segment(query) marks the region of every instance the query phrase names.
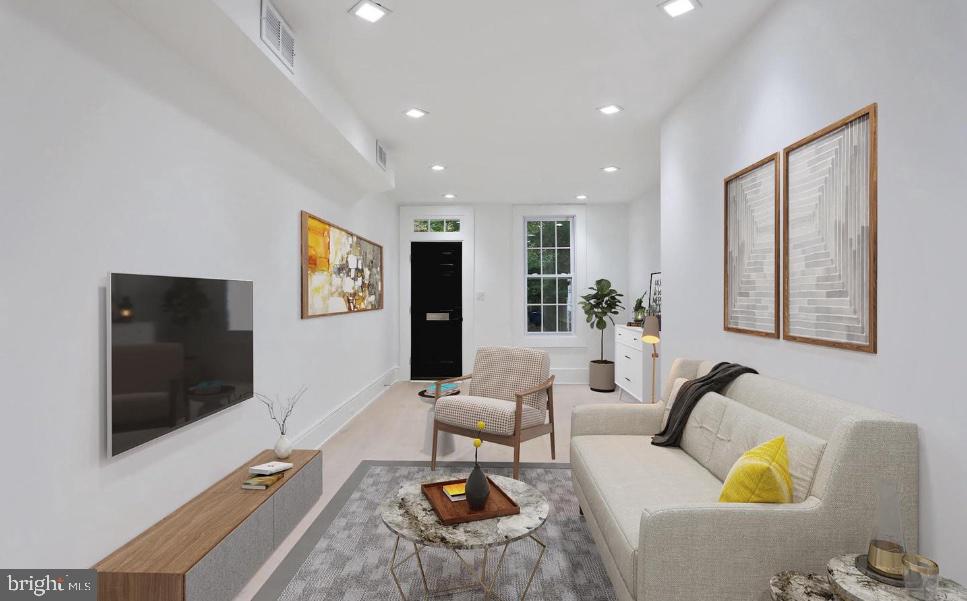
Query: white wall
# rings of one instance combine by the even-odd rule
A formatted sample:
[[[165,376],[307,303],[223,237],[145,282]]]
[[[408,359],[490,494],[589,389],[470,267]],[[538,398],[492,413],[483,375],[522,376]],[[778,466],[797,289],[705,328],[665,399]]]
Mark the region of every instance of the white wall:
[[[628,224],[629,288],[629,310],[637,297],[649,290],[651,272],[661,272],[660,200],[660,192],[657,187],[629,203]]]
[[[513,271],[514,253],[523,252],[524,241],[514,239],[514,206],[507,204],[474,204],[476,249],[475,284],[476,289],[474,334],[475,346],[517,344],[524,325],[515,323],[514,288],[525,284]],[[618,291],[628,296],[628,204],[586,204],[587,236],[586,249],[588,282],[607,277]],[[587,327],[580,309],[576,306],[575,320],[578,334],[583,338],[579,346],[549,348],[552,369],[562,383],[587,383],[587,361],[598,358],[600,341],[596,330],[593,334]],[[613,359],[613,328],[608,327],[605,340],[605,358]],[[626,313],[615,319],[618,324],[627,321]]]
[[[114,460],[105,458],[104,287],[109,270],[246,279],[255,281],[255,383],[258,391],[288,393],[305,384],[311,389],[292,419],[292,432],[305,433],[303,445],[313,445],[379,390],[396,365],[397,222],[395,206],[382,198],[347,198],[307,155],[278,138],[256,115],[107,2],[22,2],[0,4],[0,39],[4,39],[0,76],[5,88],[0,97],[0,162],[3,166],[0,221],[0,331],[0,379],[3,385],[0,449],[9,462],[25,461],[30,467],[16,470],[17,493],[2,496],[3,535],[0,539],[0,564],[8,567],[89,566],[263,448],[271,447],[276,436],[262,406],[251,400]],[[384,244],[386,307],[382,312],[299,320],[299,210],[303,208]]]
[[[967,122],[963,115],[967,76],[963,61],[967,36],[967,4],[953,0],[930,1],[789,0],[778,3],[738,48],[710,73],[709,78],[670,113],[662,128],[661,179],[662,258],[664,282],[664,356],[709,357],[743,362],[767,374],[902,416],[921,425],[921,550],[939,561],[943,573],[967,582],[967,556],[961,547],[967,531],[964,425],[967,421],[967,403],[957,375],[964,369],[964,250],[963,241],[967,215],[963,179],[967,169]],[[722,332],[722,181],[725,176],[872,102],[879,102],[879,354],[872,355]]]

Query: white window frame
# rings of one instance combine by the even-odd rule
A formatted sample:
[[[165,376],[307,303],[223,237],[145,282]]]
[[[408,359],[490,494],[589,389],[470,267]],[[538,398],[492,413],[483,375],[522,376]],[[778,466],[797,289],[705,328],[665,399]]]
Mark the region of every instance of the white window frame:
[[[514,263],[512,319],[515,345],[532,347],[587,348],[587,328],[582,328],[584,321],[576,301],[587,286],[587,230],[586,209],[585,205],[515,205],[514,210],[514,232],[515,244]],[[527,332],[527,252],[526,221],[531,220],[558,220],[567,219],[571,220],[572,304],[572,332]]]
[[[559,337],[573,335],[576,330],[576,317],[575,312],[577,308],[575,298],[577,291],[575,287],[574,226],[574,218],[569,215],[549,215],[545,217],[533,216],[524,217],[524,238],[523,242],[525,261],[524,285],[525,289],[525,325],[528,335],[553,336]],[[559,222],[567,221],[569,225],[569,236],[568,247],[570,258],[570,270],[564,274],[531,274],[528,269],[527,258],[530,248],[527,243],[528,230],[527,225],[532,222]],[[558,280],[564,277],[571,279],[571,297],[570,302],[566,303],[557,302],[553,303],[536,303],[541,308],[543,325],[543,307],[568,305],[571,310],[571,330],[562,332],[558,331],[550,332],[546,331],[536,332],[529,330],[528,315],[528,308],[534,305],[527,299],[529,280],[535,277],[542,282],[541,291],[543,296],[543,280],[548,279]],[[537,249],[542,251],[546,248],[542,240]],[[555,246],[550,248],[558,249],[557,240],[555,232]],[[555,265],[557,260],[555,255]]]

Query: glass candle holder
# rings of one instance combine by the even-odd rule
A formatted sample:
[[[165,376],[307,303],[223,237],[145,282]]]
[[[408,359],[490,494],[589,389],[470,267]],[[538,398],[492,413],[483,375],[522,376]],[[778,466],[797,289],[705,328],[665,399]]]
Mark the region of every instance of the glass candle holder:
[[[940,577],[937,563],[921,555],[913,554],[904,554],[902,560],[904,586],[910,596],[920,601],[932,601],[936,600]]]

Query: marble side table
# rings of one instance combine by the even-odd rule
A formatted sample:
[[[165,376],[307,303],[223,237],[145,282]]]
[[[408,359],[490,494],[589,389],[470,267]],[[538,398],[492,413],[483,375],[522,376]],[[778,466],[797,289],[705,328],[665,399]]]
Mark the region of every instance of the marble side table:
[[[426,412],[425,419],[423,453],[427,455],[432,453],[435,413],[434,409],[436,400],[432,394],[427,394],[427,389],[423,389],[418,394],[421,400],[428,404]],[[454,452],[455,448],[455,442],[454,435],[448,432],[438,432],[438,456],[445,456]],[[456,388],[442,396],[451,396],[460,393],[460,388]]]
[[[842,601],[909,601],[914,598],[908,594],[906,590],[881,583],[862,573],[855,565],[857,554],[837,557],[830,560],[827,565],[827,570],[831,587]],[[952,580],[941,578],[935,601],[967,601],[967,589]]]
[[[770,589],[772,601],[838,601],[829,584],[827,578],[814,574],[804,574],[792,571],[780,572],[770,580]]]
[[[503,476],[488,476],[520,506],[520,514],[448,526],[442,525],[421,490],[421,481],[412,482],[402,486],[396,496],[386,501],[381,507],[382,521],[397,537],[389,569],[403,601],[408,601],[396,571],[411,559],[415,557],[422,581],[425,597],[465,590],[481,590],[487,599],[496,596],[494,589],[508,547],[511,543],[528,539],[537,544],[541,549],[520,598],[523,601],[543,557],[546,547],[534,534],[547,520],[550,504],[541,492],[526,483]],[[428,547],[443,548],[453,553],[459,560],[461,567],[472,580],[468,583],[443,590],[433,590],[429,588],[421,554]],[[466,560],[459,551],[482,549],[483,555],[479,568]],[[492,575],[488,576],[488,557],[491,548],[502,548]],[[399,560],[401,539],[412,545],[414,551]],[[453,475],[439,478],[434,481],[453,479]]]
[[[830,560],[827,565],[827,574],[823,575],[782,572],[770,579],[770,590],[773,601],[910,601],[914,599],[903,589],[883,584],[867,576],[855,567],[856,554],[837,557]],[[955,582],[948,579],[941,579],[935,601],[967,601],[967,589]]]

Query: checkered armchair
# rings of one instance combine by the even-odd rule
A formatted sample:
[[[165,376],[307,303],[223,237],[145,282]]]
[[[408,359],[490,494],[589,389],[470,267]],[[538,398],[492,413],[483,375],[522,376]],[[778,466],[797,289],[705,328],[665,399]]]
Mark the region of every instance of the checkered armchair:
[[[532,349],[508,347],[482,347],[477,352],[472,373],[461,377],[438,381],[436,392],[432,466],[435,470],[437,437],[439,430],[469,437],[477,437],[476,423],[482,420],[488,425],[481,436],[484,440],[514,447],[514,478],[519,476],[520,443],[545,434],[550,434],[552,460],[555,456],[553,409],[553,378],[550,374],[550,362],[547,352]],[[439,385],[444,383],[467,381],[466,389],[468,393],[439,398]]]

